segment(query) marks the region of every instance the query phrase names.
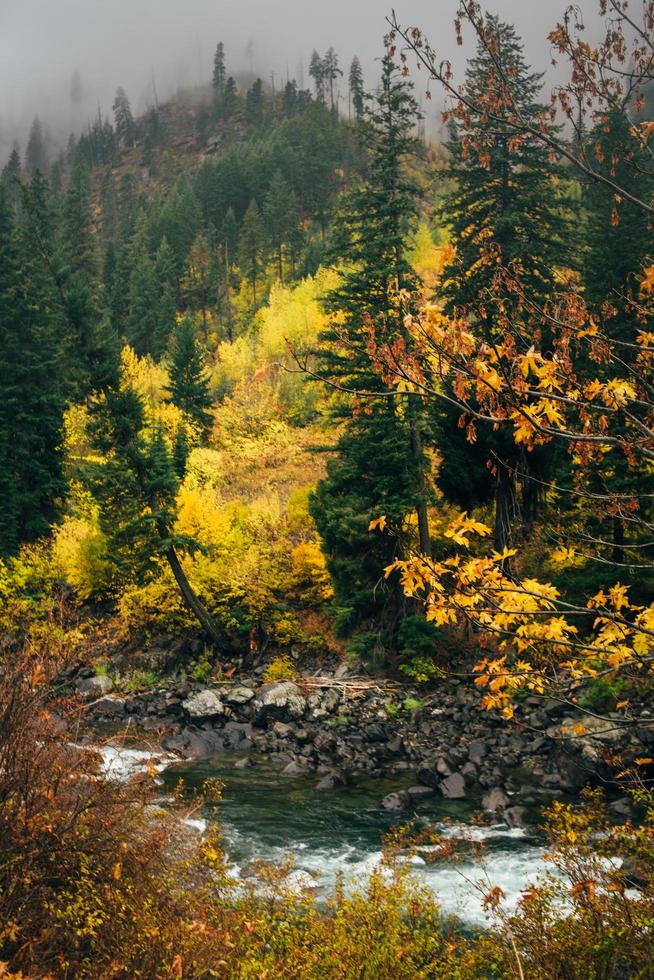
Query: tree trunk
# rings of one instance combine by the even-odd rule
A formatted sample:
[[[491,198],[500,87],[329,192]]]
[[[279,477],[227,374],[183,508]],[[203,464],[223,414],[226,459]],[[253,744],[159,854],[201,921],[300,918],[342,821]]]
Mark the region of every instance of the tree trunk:
[[[497,479],[495,497],[495,511],[494,544],[495,550],[501,553],[505,548],[510,547],[512,523],[515,511],[515,484],[513,474],[504,466],[498,463]]]
[[[412,454],[418,468],[418,501],[416,507],[419,536],[419,545],[421,554],[426,557],[431,557],[431,544],[428,518],[427,497],[427,483],[425,477],[425,461],[419,429],[416,422],[413,418],[410,423],[411,441]]]
[[[624,553],[625,539],[624,524],[620,516],[613,517],[613,538],[612,561],[618,564],[624,564],[625,552]]]
[[[193,589],[183,569],[178,556],[172,544],[164,553],[186,604],[196,617],[203,628],[214,643],[218,645],[222,643],[224,638],[219,631],[213,619],[200,600]]]

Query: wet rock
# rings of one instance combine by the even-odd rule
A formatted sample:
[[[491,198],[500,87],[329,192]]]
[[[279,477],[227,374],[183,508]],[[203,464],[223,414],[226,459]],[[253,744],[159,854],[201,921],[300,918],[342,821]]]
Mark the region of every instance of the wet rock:
[[[527,807],[515,805],[517,806],[507,807],[503,812],[503,819],[510,828],[524,828],[527,824]]]
[[[423,785],[414,785],[416,786],[411,786],[407,789],[407,793],[409,794],[413,801],[417,801],[422,798],[429,797],[435,794],[435,789],[431,787]]]
[[[466,786],[464,776],[460,773],[455,773],[445,778],[440,784],[440,789],[443,796],[449,799],[462,799],[466,797]]]
[[[509,798],[501,787],[495,786],[482,796],[482,806],[487,812],[495,813],[503,809],[509,805]]]
[[[239,770],[249,768],[253,766],[253,761],[247,756],[238,760],[234,764],[234,768],[239,769]]]
[[[98,697],[108,694],[112,691],[114,686],[110,677],[95,675],[81,680],[76,683],[76,687],[79,693],[86,696],[93,696]]]
[[[386,810],[392,812],[396,812],[404,810],[410,807],[411,803],[411,797],[408,792],[404,791],[389,793],[381,802],[381,806]]]
[[[304,714],[306,707],[306,700],[302,695],[298,687],[290,681],[265,685],[260,688],[253,703],[254,717],[254,723],[260,727],[264,727],[269,718],[287,722],[300,719]]]
[[[208,689],[193,695],[182,703],[182,707],[192,719],[197,719],[214,718],[223,715],[225,711],[225,706],[215,691]]]
[[[297,758],[287,764],[282,771],[282,775],[295,776],[305,775],[308,767],[305,759]]]
[[[615,800],[608,804],[608,811],[614,816],[622,820],[630,819],[633,815],[633,810],[630,799],[625,797]]]
[[[341,786],[345,785],[345,780],[342,774],[336,770],[334,770],[325,774],[316,786],[316,790],[325,791],[334,789]]]
[[[427,767],[420,767],[417,772],[417,780],[423,785],[430,788],[435,789],[439,786],[441,780],[438,774],[434,769]]]

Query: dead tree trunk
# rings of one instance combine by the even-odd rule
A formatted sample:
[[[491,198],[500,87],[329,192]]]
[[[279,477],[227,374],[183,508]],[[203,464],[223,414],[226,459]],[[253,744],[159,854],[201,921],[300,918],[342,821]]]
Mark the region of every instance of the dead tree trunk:
[[[193,589],[184,571],[174,548],[171,544],[164,554],[167,560],[187,606],[192,611],[207,634],[216,645],[220,644],[224,639],[213,619]]]

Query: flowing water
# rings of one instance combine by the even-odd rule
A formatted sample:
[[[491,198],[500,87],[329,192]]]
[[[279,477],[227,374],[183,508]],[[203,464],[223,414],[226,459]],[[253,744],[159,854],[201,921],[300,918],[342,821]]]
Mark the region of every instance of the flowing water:
[[[379,804],[387,793],[403,788],[397,780],[370,779],[326,792],[315,791],[316,776],[309,780],[284,776],[261,761],[247,769],[234,768],[234,757],[218,757],[171,765],[161,773],[162,782],[169,791],[181,780],[189,788],[200,788],[207,778],[219,778],[225,785],[220,820],[228,856],[237,875],[247,874],[247,865],[256,858],[276,862],[292,853],[297,884],[314,880],[319,893],[328,889],[340,871],[355,884],[380,861],[381,836],[393,825],[406,820],[406,814],[388,814]],[[475,808],[467,802],[443,800],[438,794],[420,802],[415,812],[435,826],[443,836],[457,836],[471,843],[484,841],[483,858],[473,847],[463,845],[460,861],[430,865],[418,857],[412,858],[412,872],[433,890],[444,913],[456,915],[469,925],[488,925],[482,899],[491,884],[499,886],[507,897],[504,908],[514,906],[521,892],[545,870],[543,843],[538,836],[500,824],[481,828],[469,822]],[[193,821],[201,831],[204,821]]]

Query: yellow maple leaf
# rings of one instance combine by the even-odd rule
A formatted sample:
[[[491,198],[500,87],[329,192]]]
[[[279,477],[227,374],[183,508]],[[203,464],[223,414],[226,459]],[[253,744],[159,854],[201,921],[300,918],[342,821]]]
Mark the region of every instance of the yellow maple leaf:
[[[385,530],[387,523],[387,519],[385,515],[383,515],[371,521],[368,528],[369,532],[376,530],[382,532]]]

